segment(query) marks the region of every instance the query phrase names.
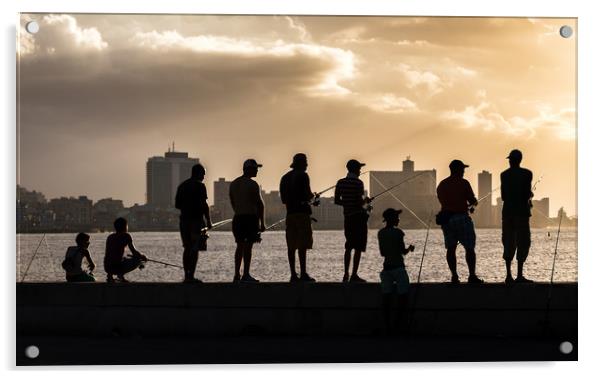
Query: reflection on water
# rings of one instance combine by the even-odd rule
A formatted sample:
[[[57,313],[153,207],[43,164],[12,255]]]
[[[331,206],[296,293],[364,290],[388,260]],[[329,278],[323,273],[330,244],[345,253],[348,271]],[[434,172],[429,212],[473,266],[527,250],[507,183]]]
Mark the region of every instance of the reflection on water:
[[[308,272],[320,282],[339,282],[343,275],[343,251],[344,239],[342,231],[314,231],[314,248],[308,255]],[[288,281],[289,277],[284,231],[264,232],[262,243],[255,245],[251,272],[258,280],[271,282]],[[207,252],[200,252],[197,274],[203,281],[218,282],[232,281],[233,269],[234,240],[230,232],[211,232]],[[27,275],[26,281],[64,281],[64,273],[60,265],[67,247],[74,244],[75,234],[46,234],[47,243],[42,243]],[[477,274],[488,282],[502,282],[505,276],[504,262],[502,258],[501,230],[493,229],[477,230]],[[530,254],[525,266],[525,276],[538,281],[549,281],[556,238],[556,229],[532,229],[532,244]],[[182,248],[178,232],[138,232],[132,234],[136,247],[150,258],[169,262],[181,265]],[[449,281],[442,232],[438,229],[433,229],[430,234],[420,281],[433,282]],[[573,228],[561,229],[554,281],[577,281],[577,230]],[[128,276],[131,281],[170,282],[182,280],[183,274],[179,269],[149,262],[143,270],[137,270]],[[370,230],[368,242],[368,251],[363,254],[359,275],[370,281],[377,282],[383,259],[379,254],[375,230]],[[17,280],[21,279],[24,271],[41,239],[42,234],[22,234],[17,236]],[[406,264],[411,281],[416,281],[427,230],[406,230],[406,243],[416,245],[416,251],[406,256]],[[96,277],[104,282],[102,263],[107,233],[91,234],[90,252],[97,265]],[[463,249],[458,248],[458,269],[461,279],[466,280],[467,273]]]

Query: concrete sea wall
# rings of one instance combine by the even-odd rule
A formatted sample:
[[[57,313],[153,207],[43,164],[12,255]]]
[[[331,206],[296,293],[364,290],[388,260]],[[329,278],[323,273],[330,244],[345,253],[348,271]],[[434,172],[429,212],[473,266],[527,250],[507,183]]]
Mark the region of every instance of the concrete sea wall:
[[[301,284],[275,283],[243,284],[216,283],[194,284],[167,283],[18,283],[17,288],[17,336],[36,335],[81,336],[210,336],[271,335],[376,335],[382,328],[382,295],[378,283],[354,284],[326,283]],[[551,335],[560,338],[575,338],[577,334],[577,283],[554,283],[549,303],[550,284],[541,283],[508,286],[497,284],[452,286],[439,283],[426,283],[419,286],[413,285],[410,296],[411,334],[419,336],[455,336],[532,337]]]

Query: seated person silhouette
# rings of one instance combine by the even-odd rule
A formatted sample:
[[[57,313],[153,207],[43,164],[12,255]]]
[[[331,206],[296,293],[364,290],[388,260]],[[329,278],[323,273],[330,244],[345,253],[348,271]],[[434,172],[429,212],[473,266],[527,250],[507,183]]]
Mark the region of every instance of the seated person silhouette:
[[[88,249],[90,242],[90,236],[85,233],[78,233],[75,240],[76,242],[76,246],[71,246],[67,249],[64,260],[62,263],[62,267],[66,272],[66,278],[67,282],[95,282],[95,279],[92,273],[96,266],[92,259]],[[89,273],[82,269],[82,262],[85,257],[88,265]]]
[[[118,279],[122,282],[129,282],[125,279],[124,275],[134,270],[140,266],[142,262],[147,260],[146,256],[142,254],[134,247],[132,238],[128,231],[127,219],[121,217],[116,219],[114,223],[115,233],[110,234],[107,238],[104,262],[105,271],[107,272],[107,282],[115,282],[113,275],[117,275]],[[124,257],[125,249],[126,245],[132,253],[132,257]]]

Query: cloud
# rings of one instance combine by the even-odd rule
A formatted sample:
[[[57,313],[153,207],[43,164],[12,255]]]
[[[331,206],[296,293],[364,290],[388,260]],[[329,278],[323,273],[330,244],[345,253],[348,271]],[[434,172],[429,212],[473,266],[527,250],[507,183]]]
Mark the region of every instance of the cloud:
[[[423,71],[412,69],[409,65],[401,63],[398,67],[399,71],[401,72],[405,79],[409,88],[412,88],[424,86],[427,90],[430,95],[436,94],[442,91],[443,84],[441,78],[435,74],[429,71]]]
[[[537,115],[529,118],[520,116],[505,116],[500,113],[493,104],[486,100],[483,92],[479,90],[478,97],[481,99],[478,105],[471,105],[466,107],[461,111],[455,111],[455,110],[443,112],[441,117],[445,121],[450,121],[455,122],[461,126],[467,128],[479,128],[485,131],[495,131],[512,136],[519,137],[533,138],[539,132],[543,132],[552,133],[556,138],[567,140],[571,140],[576,137],[575,128],[575,112],[574,108],[565,108],[558,111],[554,112],[550,106],[544,105],[537,106]]]
[[[343,81],[352,79],[355,71],[355,57],[351,51],[310,43],[287,43],[281,40],[262,42],[220,36],[206,35],[184,37],[176,31],[167,31],[161,32],[154,31],[150,32],[137,32],[131,40],[137,46],[149,48],[156,51],[167,52],[174,50],[190,51],[201,54],[221,54],[232,57],[223,59],[283,58],[292,62],[296,60],[311,59],[319,62],[324,69],[315,77],[319,80],[305,88],[309,94],[318,95],[336,95],[347,94],[351,92],[340,83]]]
[[[408,99],[407,98],[390,93],[386,93],[384,94],[379,94],[375,95],[363,96],[357,102],[358,104],[366,106],[375,111],[386,113],[403,113],[411,111],[417,111],[418,109],[415,103]]]
[[[84,53],[92,51],[98,52],[107,48],[108,44],[96,28],[83,28],[79,26],[77,21],[73,16],[67,15],[57,15],[52,14],[42,17],[38,22],[40,25],[40,31],[34,36],[22,30],[21,36],[22,48],[22,54],[29,55],[35,52],[37,56],[47,54],[71,54]]]

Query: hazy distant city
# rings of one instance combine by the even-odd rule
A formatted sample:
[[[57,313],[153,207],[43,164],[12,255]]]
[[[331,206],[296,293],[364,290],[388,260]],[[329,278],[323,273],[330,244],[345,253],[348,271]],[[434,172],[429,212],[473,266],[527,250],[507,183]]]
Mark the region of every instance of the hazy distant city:
[[[111,231],[114,218],[127,217],[131,231],[178,231],[179,210],[174,208],[174,200],[177,186],[190,176],[191,167],[199,162],[198,158],[189,157],[187,152],[178,152],[171,149],[163,155],[148,158],[146,165],[146,204],[125,207],[122,200],[109,198],[100,199],[96,202],[84,195],[77,197],[63,197],[47,200],[43,193],[17,186],[17,233],[58,232],[98,232]],[[377,228],[381,226],[381,213],[386,207],[402,208],[400,201],[417,216],[407,210],[401,215],[400,224],[402,228],[423,228],[440,208],[436,194],[436,184],[448,174],[446,172],[438,180],[436,170],[416,170],[414,161],[408,157],[402,162],[400,171],[383,171],[373,170],[362,179],[369,185],[369,196],[373,196],[384,190],[409,178],[415,177],[374,202],[370,227]],[[492,173],[483,170],[478,176],[478,184],[472,187],[481,201],[473,215],[473,219],[477,228],[499,228],[501,224],[501,214],[502,202],[497,189],[492,187]],[[322,196],[320,206],[313,208],[313,217],[318,221],[313,224],[315,230],[334,230],[343,228],[343,209],[334,203],[333,196]],[[211,215],[214,222],[234,217],[228,196],[230,180],[220,178],[207,186],[213,185],[214,201],[211,207]],[[532,227],[544,227],[556,224],[559,210],[550,217],[550,198],[544,197],[539,199],[534,199],[531,222]],[[286,213],[278,192],[261,190],[265,205],[266,223],[270,225],[284,218]],[[575,226],[578,220],[563,214],[563,226]]]

